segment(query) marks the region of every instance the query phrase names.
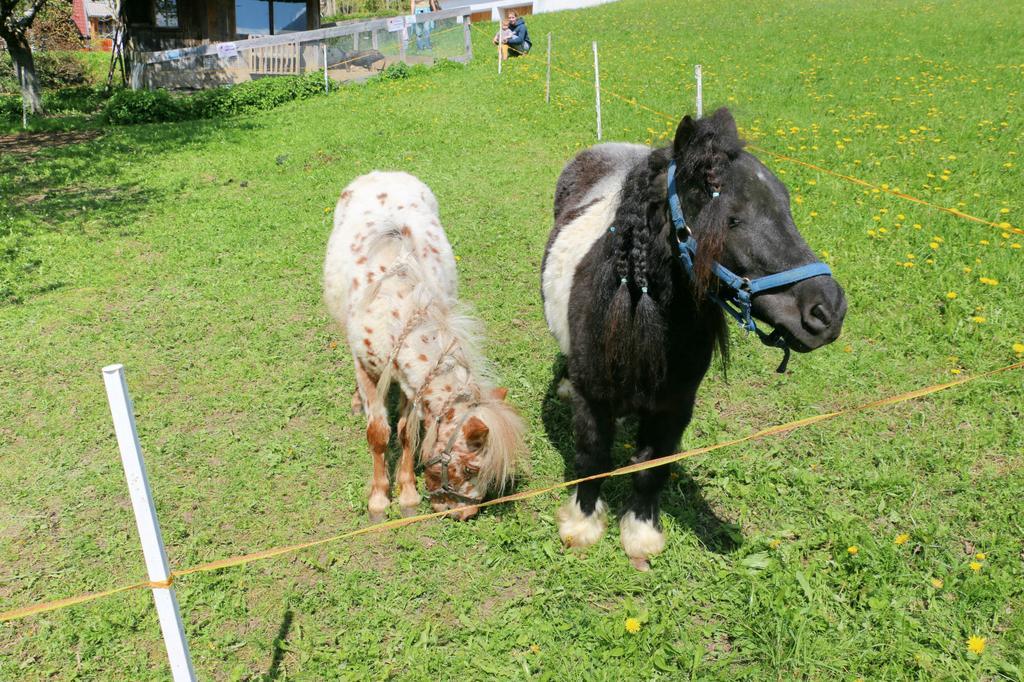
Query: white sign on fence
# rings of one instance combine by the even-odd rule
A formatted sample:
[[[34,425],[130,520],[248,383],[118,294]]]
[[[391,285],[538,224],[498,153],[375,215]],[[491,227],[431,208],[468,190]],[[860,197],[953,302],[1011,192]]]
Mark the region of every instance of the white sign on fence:
[[[397,17],[393,18],[389,18],[387,22],[387,30],[390,32],[398,32],[404,30],[404,17]]]
[[[217,52],[220,59],[229,59],[238,55],[238,51],[236,43],[232,42],[225,42],[217,45]]]

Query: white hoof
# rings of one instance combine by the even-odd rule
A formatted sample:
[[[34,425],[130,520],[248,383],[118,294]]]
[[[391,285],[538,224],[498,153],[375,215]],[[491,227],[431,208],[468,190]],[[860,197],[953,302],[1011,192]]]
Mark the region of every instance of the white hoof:
[[[620,539],[624,549],[634,566],[641,570],[648,570],[647,559],[663,551],[665,544],[664,534],[654,524],[653,520],[644,520],[638,519],[633,511],[629,511],[620,519]]]
[[[563,378],[559,383],[556,390],[556,394],[562,401],[570,402],[575,394],[575,390],[571,382],[568,378]]]
[[[387,511],[390,501],[387,495],[381,492],[373,492],[370,496],[368,504],[368,509],[370,520],[375,523],[379,523],[385,519]]]
[[[588,547],[596,543],[603,536],[606,526],[606,507],[603,501],[598,499],[594,512],[589,515],[584,514],[577,502],[575,491],[562,507],[558,510],[556,517],[559,527],[559,535],[565,545],[569,547],[582,548]]]

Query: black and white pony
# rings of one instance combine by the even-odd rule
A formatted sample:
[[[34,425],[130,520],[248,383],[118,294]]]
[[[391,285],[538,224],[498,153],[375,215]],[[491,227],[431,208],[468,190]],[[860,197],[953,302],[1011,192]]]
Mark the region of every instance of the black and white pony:
[[[765,344],[807,352],[837,339],[847,310],[844,293],[825,265],[819,263],[793,223],[787,189],[770,170],[743,149],[732,115],[724,108],[699,121],[687,116],[679,123],[672,146],[657,149],[631,144],[602,144],[583,151],[562,171],[555,193],[554,224],[543,259],[542,289],[547,323],[566,357],[570,383],[559,392],[572,397],[577,476],[582,477],[609,470],[616,418],[635,414],[639,420],[634,461],[645,461],[673,453],[691,417],[697,391],[717,347],[725,360],[727,337],[725,308],[751,331],[757,326],[751,316],[776,328],[770,335],[757,330]],[[635,567],[647,571],[649,558],[665,548],[659,517],[659,496],[669,472],[666,465],[633,474],[633,496],[620,520],[621,543]],[[604,532],[606,506],[600,498],[601,479],[580,484],[558,514],[559,534],[567,546],[586,547],[598,541]]]

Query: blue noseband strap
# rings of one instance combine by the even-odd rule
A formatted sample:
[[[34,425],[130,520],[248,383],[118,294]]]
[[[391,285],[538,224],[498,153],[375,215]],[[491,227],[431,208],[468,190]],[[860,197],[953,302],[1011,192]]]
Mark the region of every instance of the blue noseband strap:
[[[821,262],[815,262],[751,280],[736,274],[716,261],[711,264],[713,273],[724,287],[719,287],[718,293],[709,293],[709,297],[740,324],[747,332],[755,332],[764,345],[780,348],[785,354],[777,372],[785,372],[790,353],[788,345],[777,329],[768,334],[758,327],[752,316],[752,299],[755,295],[815,277],[832,274],[828,266]],[[676,186],[676,164],[673,159],[668,166],[668,200],[671,217],[677,236],[680,260],[688,276],[694,280],[694,263],[698,248],[695,238],[686,224]],[[715,191],[712,201],[719,195]]]

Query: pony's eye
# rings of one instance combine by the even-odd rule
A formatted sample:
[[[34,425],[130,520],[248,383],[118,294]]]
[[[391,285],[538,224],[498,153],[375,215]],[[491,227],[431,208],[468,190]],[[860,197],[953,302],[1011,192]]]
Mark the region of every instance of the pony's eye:
[[[741,223],[741,219],[734,217],[730,217],[728,223],[729,227],[732,228],[738,227]]]
[[[468,463],[464,465],[464,472],[470,476],[476,476],[480,471],[480,467],[474,464]]]

